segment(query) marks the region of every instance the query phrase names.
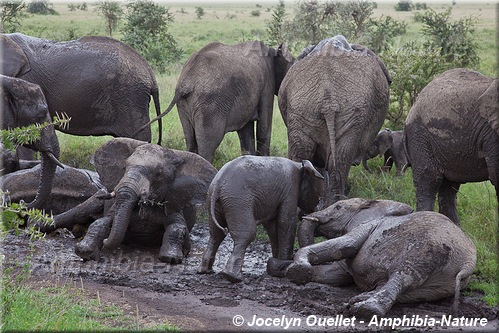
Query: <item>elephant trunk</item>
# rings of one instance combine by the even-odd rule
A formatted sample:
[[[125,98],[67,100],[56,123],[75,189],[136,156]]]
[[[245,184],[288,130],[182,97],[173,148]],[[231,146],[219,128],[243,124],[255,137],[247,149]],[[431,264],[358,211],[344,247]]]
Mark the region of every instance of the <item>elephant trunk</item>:
[[[310,245],[314,243],[315,231],[318,226],[318,221],[316,221],[312,218],[310,218],[304,217],[298,229],[298,233],[297,235],[300,248]]]
[[[119,188],[116,193],[115,214],[114,219],[109,237],[103,241],[103,247],[107,249],[116,248],[124,239],[130,220],[131,214],[139,199],[139,195],[136,190],[126,185]]]
[[[43,208],[47,203],[51,194],[54,178],[57,166],[64,166],[57,160],[60,155],[60,150],[58,140],[53,126],[50,126],[43,129],[39,141],[33,144],[35,150],[41,151],[41,175],[38,190],[34,200],[26,205],[29,208]]]

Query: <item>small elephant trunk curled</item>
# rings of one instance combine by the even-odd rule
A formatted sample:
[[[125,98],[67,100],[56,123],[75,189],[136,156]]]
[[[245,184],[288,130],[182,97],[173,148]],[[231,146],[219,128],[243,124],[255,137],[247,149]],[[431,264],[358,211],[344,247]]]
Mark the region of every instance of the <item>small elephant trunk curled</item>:
[[[139,195],[133,190],[127,187],[122,187],[117,191],[116,198],[116,206],[114,219],[109,237],[103,241],[103,247],[107,249],[112,249],[118,247],[124,239],[128,226],[130,219],[131,214],[139,199]]]

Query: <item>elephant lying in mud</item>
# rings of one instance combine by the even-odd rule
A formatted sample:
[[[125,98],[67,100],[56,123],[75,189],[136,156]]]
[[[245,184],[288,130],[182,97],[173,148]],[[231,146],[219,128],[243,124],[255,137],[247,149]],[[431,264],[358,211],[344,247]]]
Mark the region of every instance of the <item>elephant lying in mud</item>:
[[[68,226],[99,213],[99,217],[91,223],[83,240],[76,245],[75,252],[85,260],[98,260],[101,248],[114,249],[123,242],[151,246],[160,246],[159,260],[170,263],[180,263],[190,250],[190,242],[189,233],[195,222],[195,205],[204,203],[209,184],[216,173],[216,169],[208,162],[198,155],[182,151],[167,149],[157,145],[127,138],[116,138],[109,141],[96,151],[92,161],[105,188],[97,192],[86,201],[70,210],[54,217],[55,227]],[[109,199],[104,204],[102,199]]]
[[[55,174],[51,195],[45,206],[45,212],[56,216],[84,202],[98,191],[104,187],[100,181],[97,173],[89,170],[74,168],[65,164],[63,168],[57,168]],[[0,179],[1,188],[4,192],[8,192],[8,199],[11,202],[19,202],[22,200],[30,200],[34,198],[36,194],[41,171],[41,165],[39,164],[30,168],[21,169],[4,175]],[[55,228],[48,226],[37,226],[47,232],[55,230]],[[91,222],[95,217],[89,215],[86,220],[81,220],[82,223],[87,224]],[[40,161],[18,161],[23,165],[27,163],[30,165]],[[72,228],[74,224],[68,226],[68,229]],[[64,225],[59,226],[64,228]]]
[[[397,202],[385,200],[370,200],[355,198],[339,201],[323,210],[304,216],[299,235],[300,245],[307,245],[297,250],[291,265],[287,268],[286,275],[291,281],[300,284],[314,281],[340,286],[353,282],[365,292],[350,299],[351,310],[354,314],[364,317],[386,314],[395,302],[421,302],[437,300],[454,295],[453,314],[457,312],[460,290],[466,286],[474,269],[476,261],[476,250],[472,241],[454,224],[446,216],[433,212],[413,212],[410,206]],[[311,244],[315,233],[331,239],[315,244]]]
[[[374,141],[369,147],[366,154],[362,160],[362,164],[367,171],[371,172],[367,164],[367,160],[375,157],[379,155],[384,157],[384,161],[383,166],[384,170],[390,171],[394,163],[395,164],[396,170],[396,174],[400,176],[405,172],[406,168],[410,166],[404,146],[404,130],[396,131],[392,131],[389,129],[381,130]]]
[[[272,257],[281,260],[290,260],[292,256],[296,230],[298,207],[306,213],[311,213],[318,202],[323,189],[323,177],[308,160],[298,163],[282,157],[268,157],[242,156],[224,165],[217,174],[210,185],[207,201],[210,209],[210,238],[197,273],[211,273],[216,253],[227,232],[231,234],[234,241],[234,247],[231,255],[222,274],[226,278],[232,282],[240,282],[242,278],[242,267],[246,248],[252,242],[256,235],[257,224],[262,224],[265,228],[270,239],[272,250]],[[272,267],[268,265],[268,273],[273,275]]]

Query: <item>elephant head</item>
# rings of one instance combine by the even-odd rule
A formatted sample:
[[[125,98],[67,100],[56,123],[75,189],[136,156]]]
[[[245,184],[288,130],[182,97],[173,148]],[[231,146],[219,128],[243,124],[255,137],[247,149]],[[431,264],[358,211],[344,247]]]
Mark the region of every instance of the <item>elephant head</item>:
[[[162,208],[166,214],[181,212],[185,208],[199,204],[204,203],[208,187],[217,170],[200,156],[192,153],[168,149],[141,141],[127,138],[117,138],[111,140],[96,151],[93,158],[93,162],[103,184],[109,191],[113,191],[116,198],[112,228],[109,237],[104,242],[104,248],[113,248],[119,245],[123,240],[129,224],[132,211],[136,206],[157,206]],[[189,230],[193,227],[187,222]]]
[[[9,129],[50,122],[50,117],[46,100],[42,91],[39,86],[21,79],[0,75],[2,91],[2,129]],[[28,148],[33,149],[41,153],[42,170],[38,192],[34,200],[28,204],[28,208],[42,208],[47,201],[51,194],[52,184],[57,165],[63,166],[57,159],[60,153],[58,140],[53,125],[49,125],[42,128],[39,139],[31,143],[23,145]]]
[[[384,129],[378,133],[377,137],[373,142],[368,148],[366,154],[368,159],[373,158],[379,155],[380,156],[384,155],[387,150],[393,145],[392,131],[389,129]]]
[[[320,211],[304,216],[301,224],[298,230],[298,239],[300,248],[314,243],[314,236],[322,236],[330,239],[338,237],[362,223],[375,219],[390,216],[402,216],[413,212],[413,208],[406,204],[388,200],[373,200],[361,198],[354,198],[346,200],[341,200]]]

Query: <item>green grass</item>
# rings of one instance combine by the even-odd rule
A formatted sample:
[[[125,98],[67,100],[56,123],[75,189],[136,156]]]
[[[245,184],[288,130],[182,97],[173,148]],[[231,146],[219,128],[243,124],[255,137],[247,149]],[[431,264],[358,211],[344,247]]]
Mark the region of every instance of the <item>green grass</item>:
[[[45,281],[36,284],[30,283],[28,267],[24,267],[19,270],[9,269],[4,270],[2,277],[2,319],[0,325],[0,331],[4,332],[15,331],[44,331],[71,332],[84,331],[88,332],[103,331],[134,331],[155,330],[169,332],[178,332],[177,328],[166,323],[146,323],[140,320],[138,315],[134,316],[125,313],[123,309],[111,304],[103,303],[98,295],[90,295],[90,291],[85,289],[83,282],[79,283],[68,280],[62,283]]]
[[[264,39],[265,25],[271,14],[266,8],[277,5],[278,0],[274,2],[262,2],[261,16],[257,17],[251,15],[258,2],[210,3],[171,3],[167,5],[176,18],[169,30],[185,52],[181,63],[172,66],[168,74],[157,74],[162,110],[170,103],[182,65],[190,54],[213,40],[230,44],[252,39]],[[496,286],[498,281],[497,256],[497,204],[494,190],[489,181],[463,185],[458,196],[458,206],[462,229],[473,239],[478,251],[477,266],[468,290],[482,292],[488,305],[497,306],[499,296]],[[43,329],[57,328],[63,331],[62,321],[67,315],[79,324],[77,328],[83,327],[78,321],[82,314],[88,314],[89,325],[96,325],[95,330],[102,323],[95,313],[103,313],[114,319],[115,308],[101,310],[94,299],[86,300],[85,296],[64,290],[59,293],[53,289],[33,290],[19,287],[17,282],[11,280],[3,292],[9,292],[16,305],[7,316],[8,327],[19,329],[25,325],[32,329],[37,320],[27,324],[19,322],[36,314],[25,315],[37,304],[36,312],[42,314]],[[65,3],[53,3],[60,16],[41,16],[33,15],[23,20],[20,32],[44,38],[65,39],[72,35],[105,34],[103,19],[95,13],[93,4],[88,5],[88,11],[69,11]],[[350,197],[363,197],[375,199],[390,199],[408,203],[415,208],[415,197],[410,168],[403,177],[375,171],[372,175],[366,172],[360,166],[351,168],[349,177]],[[490,76],[497,76],[496,39],[496,9],[493,1],[476,3],[458,1],[452,12],[453,19],[473,15],[478,17],[475,34],[481,60],[478,70]],[[62,162],[77,167],[92,168],[89,156],[110,137],[81,137],[59,134]],[[422,38],[420,31],[421,25],[413,21],[414,12],[395,12],[393,8],[394,3],[381,2],[374,12],[374,16],[388,15],[408,23],[408,33],[395,42],[399,44]],[[175,149],[186,149],[176,107],[164,118],[163,145]],[[275,102],[271,154],[275,156],[287,156],[287,132]],[[215,154],[214,164],[217,169],[239,155],[239,142],[235,133],[228,133]],[[447,7],[447,0],[446,5],[432,2],[427,5],[434,10],[443,11]],[[202,6],[206,13],[201,20],[196,19],[195,6]],[[286,1],[287,14],[292,15],[293,1]],[[373,170],[381,164],[381,158],[369,162]],[[153,125],[153,142],[157,141],[157,125]],[[113,37],[120,39],[121,35],[118,29]],[[54,308],[53,314],[47,315],[47,308]],[[154,110],[151,104],[150,114],[154,117]],[[179,13],[182,7],[188,14]],[[27,301],[33,296],[37,301]],[[76,308],[68,310],[72,304]]]

